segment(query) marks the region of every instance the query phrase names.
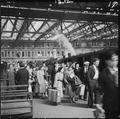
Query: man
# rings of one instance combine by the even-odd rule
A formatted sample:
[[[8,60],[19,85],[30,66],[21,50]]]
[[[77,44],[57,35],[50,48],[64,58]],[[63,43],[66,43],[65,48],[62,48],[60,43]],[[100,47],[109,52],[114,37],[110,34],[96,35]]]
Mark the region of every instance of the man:
[[[86,102],[87,98],[88,86],[88,78],[87,78],[89,66],[90,62],[86,61],[85,61],[82,68],[81,69],[81,79],[83,83],[85,86],[84,97],[83,98]]]
[[[81,69],[79,65],[79,63],[76,63],[75,65],[74,72],[77,77],[81,80]]]
[[[114,119],[118,118],[118,115],[120,115],[119,108],[120,108],[119,97],[118,79],[118,57],[114,51],[109,51],[104,55],[105,59],[105,63],[107,64],[107,67],[101,71],[103,72],[100,73],[99,83],[101,91],[101,92],[103,95],[103,107],[105,111],[105,117],[109,119]],[[99,102],[99,99],[98,100]]]
[[[99,94],[98,81],[99,76],[99,72],[98,68],[100,61],[98,58],[94,58],[93,61],[93,65],[90,66],[88,72],[88,86],[89,94],[88,103],[88,107],[92,108],[93,107],[93,103],[95,103],[96,105],[97,101],[96,103]],[[93,97],[94,94],[94,99]]]
[[[18,64],[20,65],[20,69],[17,71],[15,79],[16,83],[16,85],[28,85],[29,75],[29,73],[27,69],[25,68],[23,63],[21,62]]]

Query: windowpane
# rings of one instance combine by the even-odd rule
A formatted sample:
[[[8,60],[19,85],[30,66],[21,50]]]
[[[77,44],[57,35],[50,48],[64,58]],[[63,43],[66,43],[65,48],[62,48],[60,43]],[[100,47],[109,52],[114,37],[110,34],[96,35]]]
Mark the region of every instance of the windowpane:
[[[4,57],[4,52],[2,52],[1,55],[1,57]]]
[[[24,52],[22,52],[22,57],[24,57]]]
[[[30,57],[30,51],[28,51],[28,57]]]

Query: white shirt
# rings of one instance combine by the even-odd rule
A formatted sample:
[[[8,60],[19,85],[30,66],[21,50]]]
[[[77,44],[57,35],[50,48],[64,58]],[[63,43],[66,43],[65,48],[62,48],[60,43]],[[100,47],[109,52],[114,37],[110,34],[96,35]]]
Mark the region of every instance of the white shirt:
[[[95,74],[93,78],[94,79],[98,79],[99,75],[99,73],[98,68],[94,65],[93,65],[95,70]]]

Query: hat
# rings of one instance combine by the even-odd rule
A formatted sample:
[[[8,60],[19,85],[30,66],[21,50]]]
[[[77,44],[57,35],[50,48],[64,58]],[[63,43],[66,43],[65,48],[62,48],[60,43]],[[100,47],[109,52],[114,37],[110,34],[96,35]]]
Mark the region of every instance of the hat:
[[[101,59],[97,58],[93,58],[93,62],[99,61]]]
[[[20,67],[24,67],[25,66],[23,62],[19,62]]]
[[[89,61],[85,61],[84,64],[85,65],[89,65],[91,63]]]

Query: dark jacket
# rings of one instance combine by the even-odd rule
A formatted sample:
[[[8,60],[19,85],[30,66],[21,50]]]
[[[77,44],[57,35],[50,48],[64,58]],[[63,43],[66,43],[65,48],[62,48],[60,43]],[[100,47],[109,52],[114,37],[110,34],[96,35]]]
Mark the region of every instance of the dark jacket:
[[[87,85],[88,83],[88,71],[86,72],[84,72],[84,67],[82,67],[81,70],[81,80],[83,83],[83,84]]]
[[[100,88],[102,93],[104,94],[103,97],[103,105],[104,109],[118,111],[119,105],[118,87],[116,87],[113,81],[114,77],[110,72],[108,68],[106,68],[100,73],[99,84]]]
[[[17,71],[15,79],[16,85],[24,85],[28,84],[29,77],[29,73],[27,69],[25,68],[21,68]]]
[[[79,77],[80,81],[81,79],[81,68],[76,69],[75,67],[74,71],[75,75]]]
[[[88,73],[88,79],[89,81],[93,80],[93,78],[95,74],[95,70],[93,65],[92,64],[89,68]]]

